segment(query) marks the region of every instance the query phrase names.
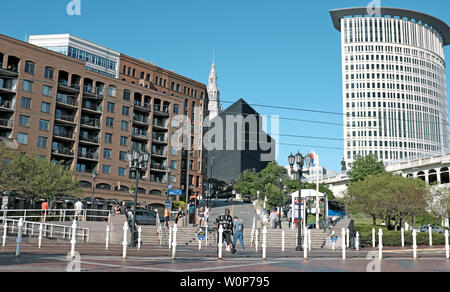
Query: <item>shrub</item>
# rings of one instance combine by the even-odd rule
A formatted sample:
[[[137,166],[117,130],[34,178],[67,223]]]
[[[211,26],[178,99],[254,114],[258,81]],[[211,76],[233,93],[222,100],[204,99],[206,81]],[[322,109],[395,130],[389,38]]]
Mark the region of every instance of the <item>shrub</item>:
[[[397,231],[383,231],[383,246],[401,246],[401,232]],[[372,231],[360,233],[360,243],[361,247],[372,247]],[[417,234],[417,246],[429,246],[429,236],[428,232],[421,232]],[[445,238],[444,234],[433,233],[433,245],[445,245]],[[405,232],[405,246],[412,246],[413,243],[412,232]],[[377,228],[376,239],[376,243],[378,247],[378,230]]]

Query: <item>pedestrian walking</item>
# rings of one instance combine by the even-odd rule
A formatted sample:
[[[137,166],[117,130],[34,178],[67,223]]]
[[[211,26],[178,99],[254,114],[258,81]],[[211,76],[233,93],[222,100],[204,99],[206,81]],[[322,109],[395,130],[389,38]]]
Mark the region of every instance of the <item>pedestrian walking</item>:
[[[231,216],[230,215],[230,210],[226,209],[224,214],[219,215],[216,219],[216,226],[217,234],[219,231],[219,226],[223,226],[223,240],[226,244],[226,251],[231,251],[233,255],[236,251],[231,238],[233,234],[233,220]],[[219,233],[217,236],[218,240],[219,238]]]
[[[49,209],[49,205],[47,200],[45,199],[41,206],[42,212],[41,222],[46,222],[46,217]]]
[[[290,208],[287,214],[287,216],[289,220],[289,228],[291,228],[292,220],[292,208]]]
[[[164,220],[165,220],[164,224],[168,229],[169,227],[170,215],[170,211],[168,207],[166,206],[164,210]]]
[[[205,208],[203,207],[202,206],[199,210],[198,216],[199,218],[199,227],[204,227],[205,217]]]
[[[75,220],[83,221],[79,219],[83,218],[82,217],[81,214],[83,210],[83,202],[82,204],[81,199],[77,199],[79,200],[75,203]]]
[[[277,214],[276,214],[275,210],[271,210],[270,216],[269,214],[271,228],[275,228],[275,223],[277,218]]]
[[[234,221],[234,230],[233,245],[235,249],[236,247],[236,243],[238,239],[239,239],[241,247],[241,250],[244,251],[244,245],[243,234],[244,226],[243,221],[238,219],[239,218],[235,216],[233,219]]]
[[[177,214],[175,218],[175,224],[177,225],[180,219],[182,219],[185,215],[183,210],[180,206]]]
[[[206,226],[208,226],[208,221],[210,209],[209,207],[205,207],[205,211],[204,213]]]
[[[126,202],[122,202],[122,206],[120,208],[120,214],[127,216],[128,209],[126,205]]]

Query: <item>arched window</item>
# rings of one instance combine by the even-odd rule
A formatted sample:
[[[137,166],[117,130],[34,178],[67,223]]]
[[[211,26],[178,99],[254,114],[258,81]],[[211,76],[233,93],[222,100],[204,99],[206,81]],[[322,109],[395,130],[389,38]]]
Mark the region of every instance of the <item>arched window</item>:
[[[441,182],[442,184],[446,184],[450,183],[449,170],[449,168],[447,167],[445,167],[440,170]]]
[[[101,183],[102,184],[97,184],[96,188],[98,189],[105,190],[111,190],[111,186],[107,184]]]
[[[84,188],[92,188],[92,183],[85,181],[81,181],[80,184],[81,187]]]
[[[151,195],[162,195],[162,192],[160,190],[152,189],[154,190],[150,190],[149,193]]]
[[[432,169],[430,169],[428,175],[429,173],[429,182],[430,184],[434,184],[437,183],[437,174],[436,170]]]

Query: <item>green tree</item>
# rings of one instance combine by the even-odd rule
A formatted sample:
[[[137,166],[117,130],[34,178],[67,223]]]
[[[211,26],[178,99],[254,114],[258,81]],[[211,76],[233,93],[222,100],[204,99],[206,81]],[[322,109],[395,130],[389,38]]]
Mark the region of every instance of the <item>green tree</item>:
[[[359,156],[356,157],[351,170],[348,173],[350,179],[350,183],[353,183],[364,180],[367,176],[383,173],[385,172],[385,168],[383,162],[378,160],[378,157],[375,155],[368,155],[363,157]]]
[[[79,186],[79,182],[74,179],[74,174],[63,166],[50,163],[47,159],[38,156],[32,157],[13,151],[6,151],[0,142],[0,152],[2,156],[2,160],[6,159],[9,162],[1,164],[0,173],[0,186],[4,189],[15,190],[23,195],[33,203],[38,199],[46,199],[50,202],[54,200],[56,196],[72,195],[77,196],[81,195],[81,190]]]

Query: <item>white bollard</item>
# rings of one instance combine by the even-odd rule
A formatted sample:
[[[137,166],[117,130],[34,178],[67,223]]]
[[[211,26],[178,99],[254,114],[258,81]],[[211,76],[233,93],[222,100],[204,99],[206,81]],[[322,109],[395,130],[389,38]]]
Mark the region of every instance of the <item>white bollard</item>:
[[[282,252],[285,252],[285,232],[283,229],[282,234]]]
[[[405,236],[404,238],[405,229],[403,228],[401,228],[401,243],[403,248],[405,245]]]
[[[205,247],[208,247],[208,228],[209,226],[208,221],[208,217],[206,217],[206,226],[205,230],[206,228],[205,233]]]
[[[255,251],[258,252],[259,240],[259,230],[256,230],[255,237]]]
[[[346,232],[346,247],[349,248],[350,248],[350,231],[347,227]]]
[[[375,236],[376,232],[374,227],[372,230],[372,244],[374,249],[376,246],[376,241],[375,237],[376,238]]]
[[[123,253],[122,258],[125,259],[126,259],[127,255],[127,248],[128,242],[127,238],[129,226],[128,228],[128,222],[124,222],[123,231],[123,243],[122,241],[123,249]]]
[[[254,215],[253,221],[251,233],[251,247],[253,247],[254,239],[255,231],[256,223],[255,219],[256,220],[255,216]]]
[[[107,226],[106,231],[106,237],[105,241],[106,243],[105,250],[108,250],[109,248],[109,242],[110,238],[109,240],[110,234],[110,228],[111,227]]]
[[[433,245],[433,240],[432,229],[430,225],[428,225],[429,237],[429,244],[431,248]]]
[[[222,255],[223,239],[223,227],[221,224],[219,227],[219,232],[218,249],[218,260],[222,260]]]
[[[356,234],[356,239],[355,246],[357,251],[359,251],[359,238],[360,236],[358,231]]]
[[[332,240],[332,250],[335,251],[335,241]],[[333,238],[335,234],[335,231],[332,231],[332,237],[330,238]]]
[[[311,231],[309,228],[308,233],[308,246],[310,252],[312,249],[312,242],[311,235]]]
[[[173,234],[172,251],[172,259],[174,260],[176,259],[176,255],[177,239],[177,224],[175,224],[173,228]]]
[[[41,248],[42,240],[42,236],[43,226],[44,225],[40,224],[39,229],[38,245],[39,250]]]
[[[379,234],[379,259],[381,260],[383,257],[383,249],[382,251],[383,247],[382,240],[383,232],[381,228],[379,230],[378,236]]]
[[[169,230],[169,236],[168,245],[170,251],[172,247],[172,228],[170,225]]]
[[[263,236],[262,253],[262,260],[266,260],[266,253],[267,243],[266,238],[267,232],[267,228],[265,225],[263,228],[262,234],[263,232]]]
[[[306,226],[304,228],[304,245],[303,243],[304,259],[307,260],[308,258],[308,230]]]
[[[450,254],[449,239],[449,231],[447,230],[445,230],[445,242],[446,258],[448,259],[450,258]]]
[[[16,250],[16,256],[20,256],[20,252],[22,239],[22,234],[23,222],[23,218],[20,218],[18,225],[18,233],[16,241],[17,245]]]
[[[141,236],[142,230],[141,226],[139,226],[138,231],[138,250],[142,249],[141,248],[141,243],[142,239]]]
[[[7,228],[7,222],[8,221],[4,220],[4,224],[3,239],[2,247],[5,247],[6,246],[7,230],[8,226]]]
[[[75,251],[76,239],[77,221],[75,220],[73,220],[72,229],[71,250],[71,258],[74,259],[75,257]]]
[[[413,235],[413,258],[416,259],[417,259],[417,232],[414,228],[412,235]]]
[[[346,244],[345,240],[346,236],[346,232],[345,228],[342,228],[342,236],[341,240],[342,246],[342,257],[345,261],[346,257]]]

